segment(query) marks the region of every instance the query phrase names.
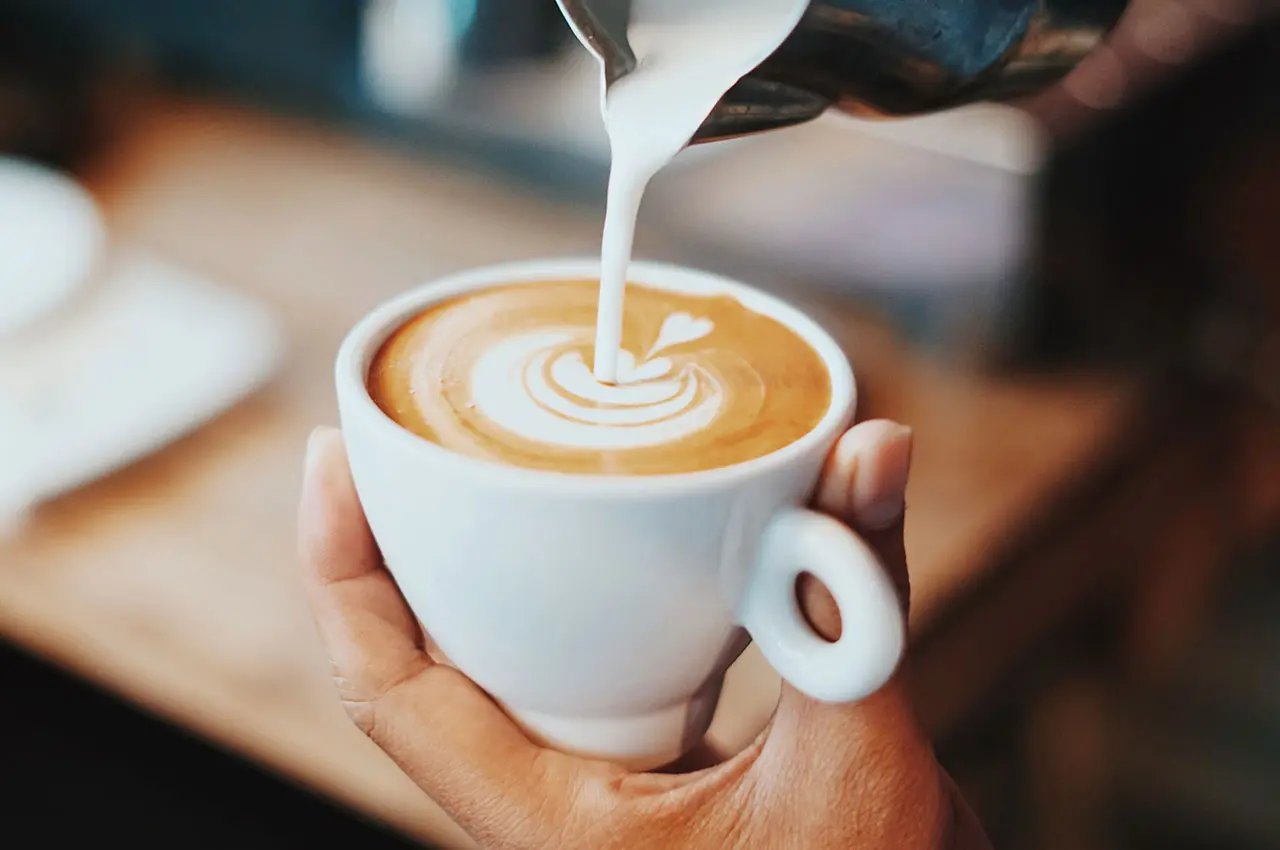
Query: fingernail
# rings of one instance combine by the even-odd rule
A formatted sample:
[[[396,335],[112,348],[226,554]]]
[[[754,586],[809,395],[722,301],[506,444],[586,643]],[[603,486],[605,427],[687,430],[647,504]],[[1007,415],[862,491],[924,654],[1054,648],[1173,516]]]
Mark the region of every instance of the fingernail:
[[[860,453],[851,498],[853,513],[857,525],[868,530],[881,530],[889,528],[901,520],[905,507],[905,492],[910,470],[913,441],[912,428],[894,423],[887,427],[877,438],[874,445]]]
[[[330,439],[332,434],[336,433],[337,429],[327,426],[319,426],[312,431],[308,438],[305,452],[304,469],[304,480],[310,480],[318,465],[321,454],[321,448],[325,440]]]
[[[851,493],[859,456],[865,447],[850,434],[846,434],[837,444],[833,451],[821,483],[817,501],[824,509],[842,517],[847,517],[852,513]]]

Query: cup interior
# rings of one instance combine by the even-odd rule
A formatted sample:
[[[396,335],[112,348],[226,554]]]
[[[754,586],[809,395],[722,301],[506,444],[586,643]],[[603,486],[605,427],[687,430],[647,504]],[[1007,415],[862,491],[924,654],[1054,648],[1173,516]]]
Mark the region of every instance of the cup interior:
[[[336,372],[339,397],[346,400],[344,414],[359,415],[387,438],[413,446],[412,450],[435,455],[438,462],[474,467],[477,473],[506,476],[514,486],[523,483],[552,486],[651,490],[668,485],[689,486],[700,480],[711,483],[772,468],[807,450],[815,443],[831,443],[852,420],[856,401],[856,387],[852,369],[842,349],[820,325],[801,311],[778,298],[723,276],[673,265],[641,261],[631,263],[629,281],[652,288],[693,295],[731,295],[749,309],[779,321],[801,336],[818,354],[826,365],[831,383],[831,403],[819,423],[801,438],[768,454],[728,466],[699,471],[639,476],[612,476],[565,473],[511,466],[458,454],[408,431],[384,414],[370,396],[367,383],[369,365],[384,342],[405,323],[434,304],[456,296],[493,287],[600,277],[599,259],[577,258],[509,263],[462,272],[423,285],[383,304],[360,321],[349,333],[338,354]]]

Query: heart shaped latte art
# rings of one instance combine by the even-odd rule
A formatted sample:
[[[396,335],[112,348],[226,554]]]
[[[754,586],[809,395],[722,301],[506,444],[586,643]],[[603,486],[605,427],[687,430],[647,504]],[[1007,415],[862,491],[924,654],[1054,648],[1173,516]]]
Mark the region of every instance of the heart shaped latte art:
[[[662,350],[686,343],[695,341],[711,334],[715,328],[713,320],[705,318],[697,318],[686,312],[674,312],[665,319],[657,339],[649,351],[650,357]]]

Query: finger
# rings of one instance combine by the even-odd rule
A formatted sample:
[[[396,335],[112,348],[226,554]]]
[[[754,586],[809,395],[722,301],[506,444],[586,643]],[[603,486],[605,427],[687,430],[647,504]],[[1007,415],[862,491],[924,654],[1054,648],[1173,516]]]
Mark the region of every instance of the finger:
[[[878,776],[885,787],[892,787],[896,777],[907,783],[911,775],[931,777],[937,773],[930,742],[919,727],[904,690],[896,680],[857,704],[826,704],[811,699],[786,685],[761,755],[752,771],[759,776],[795,776],[802,771],[823,771],[829,787],[856,788]],[[818,490],[816,506],[849,524],[871,545],[894,580],[906,605],[908,586],[903,531],[906,487],[912,454],[912,432],[908,427],[879,419],[861,424],[848,431],[833,451]],[[839,638],[841,626],[838,608],[823,584],[809,577],[798,586],[803,610],[817,632],[829,639]]]
[[[818,489],[816,506],[852,526],[874,549],[898,590],[905,614],[909,606],[910,590],[903,535],[906,500],[905,496],[913,449],[913,435],[910,428],[887,420],[874,420],[859,424],[846,433],[833,449]],[[832,641],[839,636],[841,627],[838,609],[824,586],[807,573],[797,585],[801,606],[816,631]]]
[[[902,517],[911,453],[913,432],[909,427],[892,421],[880,419],[859,423],[844,434],[831,453],[818,490],[818,503],[825,510],[854,525],[861,531],[884,531],[892,528]]]
[[[344,702],[358,724],[365,726],[367,705],[400,682],[423,670],[431,662],[422,649],[418,625],[383,564],[353,488],[340,432],[333,429],[318,429],[310,438],[299,515],[299,546],[305,586],[322,640],[329,653],[334,680]]]
[[[535,746],[485,693],[454,668],[433,664],[421,646],[419,626],[382,563],[355,493],[340,432],[326,428],[315,433],[310,443],[299,515],[299,535],[305,583],[322,638],[332,658],[335,680],[355,723],[458,822],[483,844],[503,846],[547,819],[549,811],[568,806],[579,786],[578,762]]]

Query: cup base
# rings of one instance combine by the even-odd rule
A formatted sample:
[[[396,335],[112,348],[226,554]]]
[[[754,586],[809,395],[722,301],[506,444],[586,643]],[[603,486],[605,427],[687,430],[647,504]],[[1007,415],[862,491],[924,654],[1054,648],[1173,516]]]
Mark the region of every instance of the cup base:
[[[577,717],[524,711],[512,706],[505,706],[508,712],[532,739],[538,743],[570,754],[613,762],[633,771],[647,771],[670,764],[701,742],[711,722],[718,700],[722,682],[718,680],[687,701],[664,707],[645,714],[607,717]]]

